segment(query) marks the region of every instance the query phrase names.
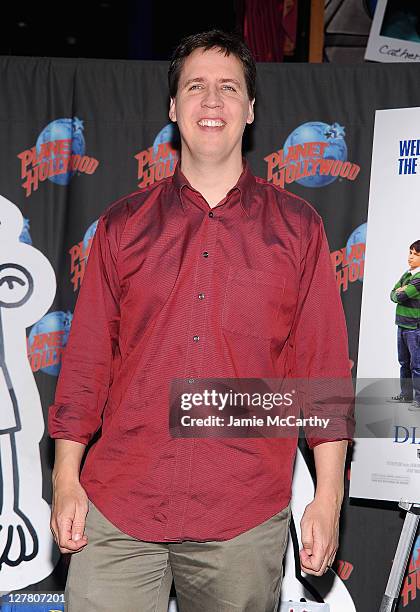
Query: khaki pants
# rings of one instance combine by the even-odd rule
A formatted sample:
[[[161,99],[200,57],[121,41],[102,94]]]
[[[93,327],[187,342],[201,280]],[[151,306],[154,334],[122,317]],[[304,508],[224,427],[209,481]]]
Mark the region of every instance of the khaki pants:
[[[290,516],[290,506],[261,524],[229,540],[201,542],[192,541],[161,543],[140,541],[123,533],[104,517],[90,501],[86,527],[89,543],[79,552],[72,554],[65,592],[66,612],[167,612],[171,583],[174,578],[179,612],[276,612],[280,596],[281,583],[283,574],[282,565],[287,539]]]

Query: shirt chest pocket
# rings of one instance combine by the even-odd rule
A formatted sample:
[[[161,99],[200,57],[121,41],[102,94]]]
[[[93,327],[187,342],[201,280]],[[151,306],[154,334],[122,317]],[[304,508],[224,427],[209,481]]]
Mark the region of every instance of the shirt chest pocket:
[[[276,335],[276,331],[285,285],[285,279],[282,275],[266,270],[260,270],[242,267],[229,266],[226,289],[222,313],[222,328],[227,331],[255,337],[269,339]]]

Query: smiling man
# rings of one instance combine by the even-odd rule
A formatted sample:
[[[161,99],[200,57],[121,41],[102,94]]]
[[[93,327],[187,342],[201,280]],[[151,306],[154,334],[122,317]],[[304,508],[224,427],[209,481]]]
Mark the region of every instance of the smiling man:
[[[169,116],[171,120],[177,122],[181,137],[182,148],[181,157],[181,171],[205,198],[209,206],[213,207],[224,198],[229,190],[236,185],[242,172],[242,139],[245,125],[253,122],[254,116],[255,76],[250,72],[255,69],[251,64],[247,67],[249,80],[247,84],[243,62],[233,53],[227,55],[216,48],[206,49],[200,46],[184,58],[182,49],[178,58],[173,61],[173,71],[170,77],[170,88],[171,100]]]
[[[247,46],[235,35],[212,30],[185,38],[175,51],[169,69],[170,119],[178,124],[181,138],[181,155],[173,176],[118,200],[99,219],[77,305],[49,420],[49,433],[56,441],[51,528],[62,553],[72,553],[66,589],[67,611],[101,612],[114,610],[166,612],[173,578],[180,612],[274,612],[278,607],[289,522],[292,472],[298,437],[238,437],[232,432],[222,438],[174,436],[169,428],[170,382],[181,378],[188,387],[202,378],[350,378],[346,326],[321,219],[314,209],[301,199],[254,176],[242,153],[243,131],[254,119],[256,65]],[[339,425],[334,436],[307,432],[308,444],[314,449],[317,475],[316,495],[302,518],[301,567],[306,572],[321,576],[333,561],[337,549],[338,523],[343,493],[343,467],[352,414],[337,406],[334,416]],[[89,450],[80,475],[80,465],[86,447],[101,427],[101,434]],[[303,406],[306,418],[316,417],[316,411]]]

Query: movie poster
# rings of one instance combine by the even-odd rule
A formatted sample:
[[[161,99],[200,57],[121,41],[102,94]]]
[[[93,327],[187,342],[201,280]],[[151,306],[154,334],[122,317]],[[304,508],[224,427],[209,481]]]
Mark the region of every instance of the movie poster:
[[[363,295],[362,300],[357,379],[356,418],[357,422],[354,458],[351,471],[350,496],[355,497],[395,501],[403,500],[417,502],[420,496],[420,403],[420,326],[420,242],[412,247],[420,238],[420,108],[377,110],[375,122],[367,230]]]

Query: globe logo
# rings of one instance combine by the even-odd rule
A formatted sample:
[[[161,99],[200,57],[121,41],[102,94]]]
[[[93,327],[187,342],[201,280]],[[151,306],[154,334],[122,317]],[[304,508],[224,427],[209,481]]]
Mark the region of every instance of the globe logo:
[[[347,161],[347,146],[344,139],[345,133],[345,129],[337,123],[331,125],[321,122],[308,122],[301,125],[292,132],[287,138],[283,146],[284,154],[284,158],[287,158],[289,147],[315,142],[320,143],[326,143],[323,153],[322,159],[329,160],[338,160],[343,162]],[[303,186],[314,188],[323,187],[335,181],[338,178],[328,173],[324,174],[320,173],[319,165],[313,175],[296,178],[296,182]],[[304,160],[295,163],[303,170]],[[308,170],[305,174],[310,173],[312,163],[309,163]]]
[[[83,132],[83,122],[76,117],[72,118],[63,118],[54,120],[45,127],[40,134],[36,142],[36,149],[38,156],[41,150],[41,145],[59,140],[67,140],[71,141],[71,154],[83,156],[85,152],[85,142]],[[49,176],[48,180],[60,185],[67,185],[76,171],[70,171],[65,173]],[[61,171],[64,167],[64,162],[63,157],[58,156],[56,160],[56,171]],[[51,159],[56,159],[53,149],[51,152]],[[43,157],[40,161],[40,163],[47,161],[48,162],[47,158]]]
[[[154,163],[163,162],[166,166],[166,163],[169,159],[169,172],[173,173],[178,156],[177,149],[179,149],[179,132],[176,124],[171,122],[164,126],[157,135],[153,143],[153,159]],[[169,150],[166,156],[162,154],[158,155],[159,151],[159,144],[169,144]],[[162,152],[163,147],[161,147]]]
[[[349,263],[357,263],[362,271],[363,267],[361,265],[365,258],[365,250],[361,256],[362,257],[353,256],[349,259],[351,254],[353,245],[360,244],[366,244],[367,223],[366,222],[356,227],[350,235],[347,241],[346,248],[346,253]],[[358,280],[363,281],[363,273],[359,275]]]
[[[32,240],[29,231],[29,220],[28,218],[24,218],[24,224],[21,233],[19,237],[19,241],[25,243],[29,245],[32,245]]]
[[[73,316],[71,312],[56,311],[47,314],[35,324],[32,328],[28,338],[29,358],[31,365],[32,371],[36,371],[40,370],[49,375],[58,376],[61,365],[61,357],[63,350],[67,343]]]

